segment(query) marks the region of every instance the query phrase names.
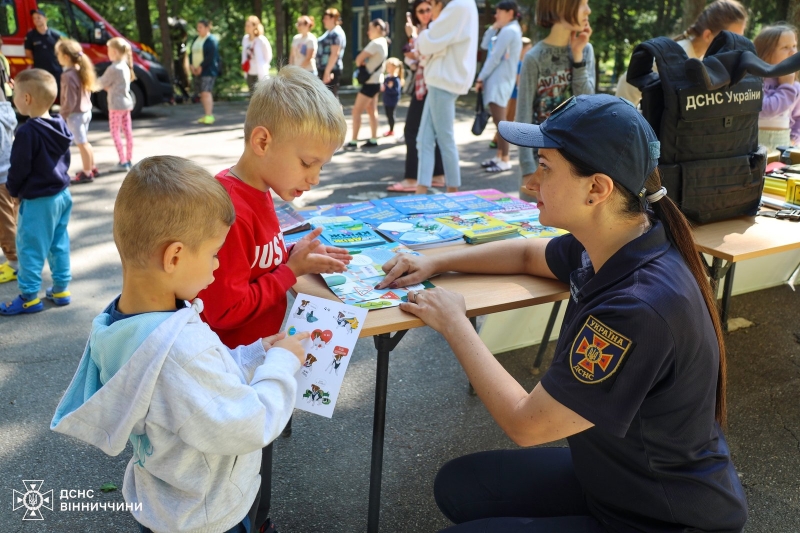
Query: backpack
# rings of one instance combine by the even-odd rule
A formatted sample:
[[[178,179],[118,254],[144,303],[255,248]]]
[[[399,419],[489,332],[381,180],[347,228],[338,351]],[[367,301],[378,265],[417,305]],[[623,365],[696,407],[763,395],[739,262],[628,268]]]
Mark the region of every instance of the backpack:
[[[766,149],[758,144],[758,116],[762,106],[762,78],[745,72],[730,73],[728,83],[711,91],[699,78],[698,59],[690,60],[680,45],[670,38],[661,37],[641,43],[635,49],[628,69],[628,81],[642,92],[642,113],[655,132],[661,143],[659,166],[668,195],[688,218],[700,224],[740,216],[753,216],[757,213],[761,197],[766,163]],[[723,30],[712,43],[702,63],[715,54],[755,52],[753,43],[744,37]],[[658,72],[653,71],[653,60],[657,66]],[[719,60],[714,66],[724,65]]]

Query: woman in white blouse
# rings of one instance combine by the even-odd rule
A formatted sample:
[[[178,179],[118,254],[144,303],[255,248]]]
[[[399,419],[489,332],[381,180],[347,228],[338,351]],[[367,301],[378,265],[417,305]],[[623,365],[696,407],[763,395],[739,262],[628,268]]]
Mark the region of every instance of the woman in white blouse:
[[[245,34],[242,41],[242,66],[246,73],[247,83],[252,96],[257,82],[268,77],[273,54],[271,46],[269,42],[264,35],[264,27],[257,16],[251,15],[245,20]]]

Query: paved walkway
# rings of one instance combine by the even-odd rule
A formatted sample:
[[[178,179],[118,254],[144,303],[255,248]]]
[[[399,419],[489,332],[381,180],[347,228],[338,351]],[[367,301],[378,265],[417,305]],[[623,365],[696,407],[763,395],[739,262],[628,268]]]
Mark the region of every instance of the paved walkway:
[[[115,458],[48,430],[52,414],[75,369],[86,342],[91,320],[120,290],[120,265],[111,234],[112,205],[123,176],[117,173],[73,189],[75,204],[71,224],[74,304],[64,308],[49,307],[37,315],[0,319],[0,502],[1,532],[135,532],[135,525],[128,513],[113,511],[60,511],[61,490],[93,490],[96,497],[76,502],[122,503],[121,492],[98,493],[100,486],[110,481],[120,487],[130,450]],[[747,533],[797,532],[800,514],[800,295],[783,286],[732,299],[732,316],[748,317],[756,326],[728,334],[729,360],[729,442],[751,505]],[[393,353],[390,364],[382,516],[383,532],[433,532],[447,525],[432,499],[432,481],[439,467],[449,459],[471,452],[515,446],[497,427],[477,398],[468,395],[466,378],[443,340],[428,327],[411,331]],[[376,355],[371,339],[362,339],[355,350],[334,417],[330,420],[297,411],[293,436],[276,442],[272,513],[282,532],[352,532],[365,531]],[[136,158],[167,153],[193,158],[214,172],[235,162],[242,146],[243,103],[217,105],[218,122],[210,128],[191,123],[201,110],[198,106],[159,107],[135,123]],[[402,177],[404,146],[384,141],[377,149],[340,153],[325,168],[320,186],[302,200],[315,203],[341,202],[383,193],[386,185]],[[471,100],[460,107],[457,135],[463,162],[465,189],[493,187],[512,193],[519,188],[519,171],[487,176],[478,163],[492,153],[486,148],[494,126],[478,139],[469,133]],[[23,480],[44,480],[43,491],[54,489],[54,511],[43,510],[43,522],[22,521],[22,511],[11,512],[12,490],[24,491]],[[498,359],[530,391],[537,380],[526,370],[535,350],[528,348],[498,355]],[[90,135],[101,169],[112,167],[117,160],[105,121],[95,120]],[[17,294],[14,284],[0,285],[0,298],[7,300]],[[75,152],[73,171],[80,160]]]

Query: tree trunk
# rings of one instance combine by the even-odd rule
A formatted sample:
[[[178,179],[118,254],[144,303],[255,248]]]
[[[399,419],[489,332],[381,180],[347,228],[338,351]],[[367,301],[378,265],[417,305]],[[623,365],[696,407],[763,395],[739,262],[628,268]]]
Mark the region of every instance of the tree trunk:
[[[356,45],[354,37],[351,32],[353,25],[353,9],[352,0],[342,0],[341,7],[342,27],[346,34],[350,36],[350,40],[347,44],[343,58],[343,68],[340,83],[343,86],[351,86],[353,77],[353,55],[352,50]]]
[[[173,65],[174,67],[173,50],[170,28],[168,18],[167,0],[157,0],[158,14],[162,51],[161,57],[162,61],[162,65],[166,70],[171,80],[174,79]]]
[[[276,63],[279,67],[288,59],[284,46],[284,36],[286,27],[283,13],[282,0],[274,0],[276,39],[275,45],[276,45],[275,53]]]
[[[396,0],[395,6],[394,25],[393,32],[391,36],[392,41],[390,57],[391,56],[399,58],[403,58],[402,48],[406,44],[407,40],[405,31],[406,17],[406,13],[409,8],[409,4],[408,0]]]
[[[705,0],[683,0],[682,31],[688,29],[695,21],[705,8]]]
[[[154,47],[154,40],[149,8],[148,0],[135,0],[134,2],[136,21],[138,31],[139,41],[144,44],[152,48]]]
[[[789,0],[787,11],[787,15],[786,20],[797,27],[800,22],[800,0]]]
[[[777,0],[777,15],[776,20],[790,21],[790,0]]]
[[[253,14],[259,18],[263,24],[263,4],[262,0],[252,0]]]
[[[370,0],[364,0],[363,15],[363,25],[361,31],[361,50],[365,47],[369,41],[368,33],[368,28],[371,21],[370,14]]]

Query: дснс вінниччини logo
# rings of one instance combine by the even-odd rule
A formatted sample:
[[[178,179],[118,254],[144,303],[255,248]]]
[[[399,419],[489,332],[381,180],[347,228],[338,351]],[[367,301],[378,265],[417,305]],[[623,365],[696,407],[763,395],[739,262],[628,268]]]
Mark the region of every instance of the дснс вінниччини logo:
[[[26,493],[21,493],[17,490],[13,490],[13,512],[22,506],[26,509],[22,520],[43,520],[44,518],[40,510],[43,507],[51,511],[53,510],[53,491],[52,489],[45,493],[41,493],[42,480],[22,480],[26,489]]]

